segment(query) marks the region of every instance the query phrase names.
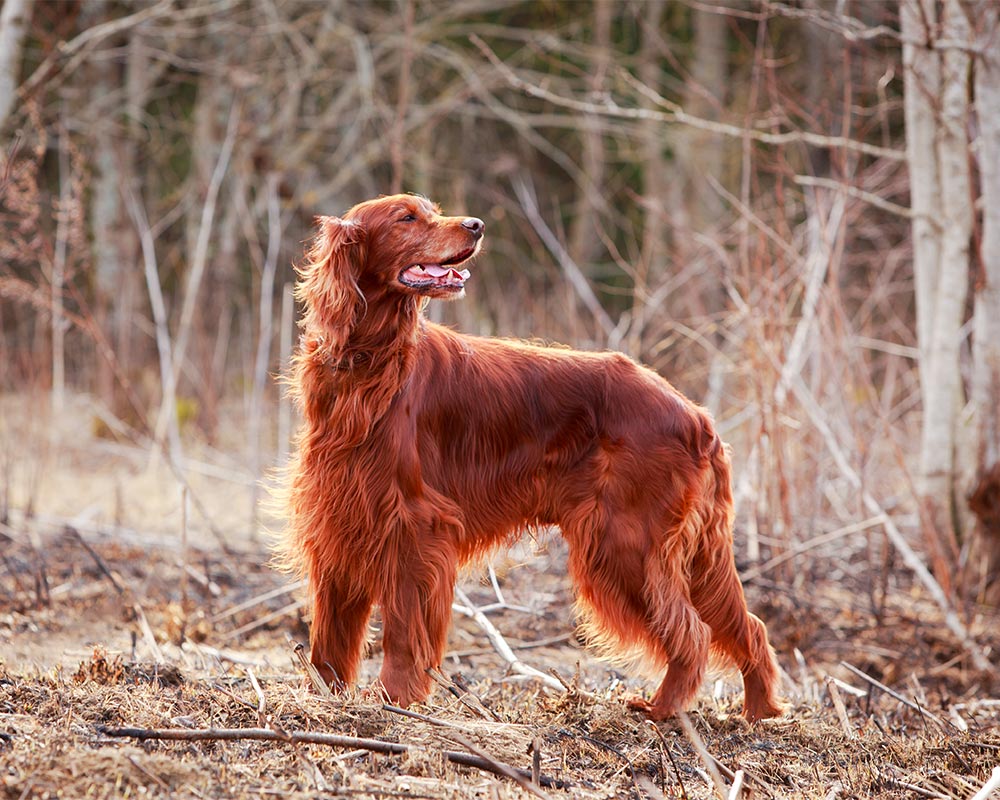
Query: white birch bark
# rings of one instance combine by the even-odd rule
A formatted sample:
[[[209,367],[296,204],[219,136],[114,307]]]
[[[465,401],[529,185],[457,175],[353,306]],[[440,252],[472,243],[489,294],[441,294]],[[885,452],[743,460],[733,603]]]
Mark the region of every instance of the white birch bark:
[[[2,129],[14,105],[17,94],[22,45],[28,29],[34,0],[4,0],[0,14],[0,129]]]
[[[929,362],[928,353],[933,326],[935,289],[938,281],[940,254],[937,225],[940,219],[940,197],[935,139],[936,123],[934,107],[940,94],[940,66],[937,54],[929,47],[918,46],[911,42],[933,40],[936,21],[935,0],[900,0],[900,18],[903,37],[904,101],[907,158],[910,180],[911,208],[913,212],[912,235],[917,314],[918,342],[921,354],[922,374]],[[922,391],[926,402],[926,380],[922,380]]]
[[[968,41],[969,31],[959,0],[943,0],[939,31],[935,0],[901,0],[901,22],[904,41],[904,75],[907,151],[914,216],[912,229],[923,418],[918,481],[918,491],[927,514],[927,540],[939,579],[948,578],[949,556],[955,555],[956,489],[955,441],[962,389],[959,362],[960,335],[968,289],[969,241],[972,220],[968,163],[968,53],[956,47],[937,52],[932,46],[936,40]]]
[[[97,323],[109,342],[118,350],[115,334],[122,309],[117,301],[122,286],[121,282],[136,253],[125,251],[125,215],[120,188],[128,179],[122,171],[130,168],[120,129],[120,116],[112,100],[122,88],[116,62],[106,59],[95,59],[86,65],[87,106],[84,113],[90,138],[91,193],[89,207],[89,225],[92,237],[93,279]],[[121,412],[115,401],[115,376],[107,359],[98,357],[95,372],[97,395],[115,414]],[[108,19],[108,3],[95,0],[82,8],[81,21],[84,28],[95,28]]]
[[[980,575],[970,575],[973,590],[985,583],[986,599],[1000,602],[1000,522],[996,510],[1000,487],[1000,50],[997,46],[997,38],[1000,33],[1000,12],[992,0],[986,0],[976,6],[981,47],[974,65],[974,86],[979,134],[975,150],[980,176],[982,208],[981,273],[975,290],[973,341],[973,367],[971,393],[977,442],[975,472],[970,493],[970,504],[977,519],[971,568]]]
[[[980,466],[990,466],[1000,461],[1000,338],[1000,49],[984,47],[975,64],[974,81],[979,135],[975,152],[979,166],[983,214],[981,250],[983,271],[982,280],[976,287],[974,332],[972,397],[980,425]],[[994,44],[1000,21],[1000,12],[994,3],[986,2],[979,7],[983,18],[983,30],[994,32]]]
[[[954,540],[956,473],[955,442],[963,392],[959,369],[960,335],[968,292],[969,252],[972,217],[967,126],[969,107],[968,85],[969,57],[965,50],[953,47],[944,50],[941,59],[941,113],[937,142],[941,204],[940,261],[928,352],[929,368],[925,371],[924,412],[921,447],[920,488],[935,532],[944,545]],[[950,41],[966,42],[970,33],[967,20],[958,0],[945,0],[942,7],[942,37]]]

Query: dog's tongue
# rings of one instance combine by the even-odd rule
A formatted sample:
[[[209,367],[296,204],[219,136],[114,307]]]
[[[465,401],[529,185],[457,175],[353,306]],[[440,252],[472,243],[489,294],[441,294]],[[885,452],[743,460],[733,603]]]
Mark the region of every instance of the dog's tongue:
[[[453,266],[435,264],[429,265],[422,265],[418,264],[408,268],[403,274],[408,280],[419,284],[426,283],[428,279],[438,286],[461,286],[471,276],[468,269],[458,270]]]
[[[441,278],[454,275],[456,277],[465,279],[469,277],[468,269],[460,272],[452,267],[437,265],[424,265],[424,271],[428,274],[435,278]]]

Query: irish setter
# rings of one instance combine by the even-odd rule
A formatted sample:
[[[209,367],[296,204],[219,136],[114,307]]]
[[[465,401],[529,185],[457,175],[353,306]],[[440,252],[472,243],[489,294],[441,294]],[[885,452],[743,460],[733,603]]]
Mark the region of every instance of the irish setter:
[[[301,341],[290,380],[304,419],[289,480],[289,527],[282,546],[286,561],[308,574],[313,610],[310,659],[327,683],[340,688],[356,678],[374,603],[381,605],[384,659],[379,680],[388,696],[402,706],[425,698],[431,689],[427,670],[442,662],[458,566],[535,526],[558,525],[569,545],[569,566],[587,629],[596,643],[615,653],[641,651],[666,673],[652,701],[631,701],[655,720],[666,718],[687,707],[701,684],[711,650],[734,662],[744,676],[746,718],[753,720],[780,714],[777,665],[762,621],[748,612],[732,551],[733,508],[728,453],[708,415],[656,374],[617,352],[590,353],[507,340],[467,336],[427,320],[421,312],[427,298],[461,298],[469,272],[463,267],[481,247],[485,225],[478,218],[442,216],[438,208],[419,196],[395,195],[360,203],[341,218],[323,217],[297,284],[297,297],[304,305]]]

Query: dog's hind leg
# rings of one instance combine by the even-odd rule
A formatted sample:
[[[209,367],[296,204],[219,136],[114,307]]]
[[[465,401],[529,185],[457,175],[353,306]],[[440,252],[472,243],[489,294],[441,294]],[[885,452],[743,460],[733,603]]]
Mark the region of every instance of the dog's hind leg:
[[[693,600],[702,618],[712,629],[712,646],[733,661],[743,675],[745,700],[744,714],[750,721],[782,715],[783,707],[776,695],[779,678],[778,668],[764,625],[759,618],[748,612],[742,587],[730,552],[718,552],[714,561],[697,558],[695,564],[696,576],[693,585]]]
[[[643,593],[644,563],[649,544],[648,537],[640,524],[622,514],[616,515],[592,505],[560,521],[560,527],[569,546],[569,571],[574,583],[585,640],[609,656],[638,648],[649,650],[651,643],[647,636],[649,612]]]
[[[668,663],[667,671],[651,702],[634,702],[633,706],[640,708],[655,720],[666,719],[688,708],[704,678],[708,660],[712,632],[688,597],[686,579],[679,575],[672,575],[667,570],[672,563],[661,563],[655,556],[650,562],[647,578],[647,590],[652,608],[650,633],[658,638],[660,647]]]
[[[570,567],[585,616],[587,639],[609,653],[640,650],[658,664],[669,664],[666,675],[652,701],[636,699],[629,703],[655,719],[667,718],[686,707],[700,686],[708,660],[710,632],[687,596],[685,579],[664,574],[667,563],[655,552],[649,524],[633,515],[599,506],[587,517],[562,522],[563,532],[570,546]]]

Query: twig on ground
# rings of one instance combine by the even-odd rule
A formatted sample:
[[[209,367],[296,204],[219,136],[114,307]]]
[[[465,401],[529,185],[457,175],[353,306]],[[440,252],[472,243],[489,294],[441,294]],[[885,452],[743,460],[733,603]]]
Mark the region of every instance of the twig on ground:
[[[126,759],[140,772],[148,778],[152,780],[162,789],[166,790],[168,793],[171,792],[171,786],[158,775],[142,765],[131,755],[126,755]]]
[[[440,686],[451,694],[470,710],[482,718],[497,721],[501,721],[499,716],[485,705],[479,697],[469,690],[467,686],[459,684],[455,679],[445,675],[438,670],[432,668],[427,670],[427,674]]]
[[[186,574],[190,576],[193,580],[205,589],[210,594],[214,597],[221,597],[222,591],[218,584],[213,581],[207,573],[200,572],[188,563],[184,563],[182,567]]]
[[[890,777],[885,780],[888,785],[908,791],[923,797],[930,798],[933,800],[949,800],[949,796],[935,791],[929,790],[914,784]]]
[[[119,595],[123,595],[126,591],[111,571],[103,559],[82,536],[78,530],[72,525],[66,525],[64,528],[65,533],[74,537],[88,553],[103,575],[108,578],[114,588]]]
[[[971,800],[987,800],[993,792],[1000,788],[1000,765],[993,770],[990,778]]]
[[[266,715],[266,700],[262,689],[251,667],[248,666],[244,668],[252,687],[258,699],[257,711],[258,721],[261,727],[268,727]]]
[[[240,612],[261,604],[276,597],[286,594],[290,594],[306,586],[306,580],[301,580],[294,583],[276,588],[255,596],[234,606],[228,608],[212,616],[208,621],[215,623],[223,620]]]
[[[827,677],[826,681],[826,685],[842,728],[847,738],[852,739],[857,738],[857,733],[850,724],[846,708],[837,685],[832,678]]]
[[[453,609],[460,613],[473,619],[485,633],[496,651],[507,663],[512,672],[536,678],[548,687],[561,691],[565,690],[563,684],[545,673],[524,663],[516,656],[499,631],[479,609],[475,608],[467,596],[461,589],[456,587],[456,594],[464,605],[453,604]]]
[[[152,653],[155,663],[160,664],[166,663],[166,660],[157,642],[143,610],[137,602],[133,604],[133,609],[143,635],[144,640]]]
[[[548,796],[530,779],[530,773],[526,776],[520,771],[495,759],[487,752],[459,734],[453,733],[448,736],[479,758],[490,764],[493,769],[494,774],[501,775],[510,779],[527,791],[543,800],[547,800]]]
[[[709,782],[717,795],[723,800],[726,796],[726,788],[714,757],[709,752],[702,739],[695,729],[688,715],[682,712],[678,715],[678,719],[687,737],[705,765],[711,780]]]
[[[291,731],[283,733],[272,730],[259,728],[215,729],[184,729],[112,728],[99,725],[95,727],[99,734],[114,738],[132,738],[141,741],[238,741],[249,740],[312,744],[357,749],[387,754],[396,755],[425,749],[406,744],[308,731]],[[517,769],[491,758],[454,751],[442,751],[448,761],[459,765],[472,767],[514,780],[514,775],[525,781],[530,775],[529,771]],[[560,788],[570,788],[574,784],[542,775],[540,786]],[[545,797],[539,791],[534,792],[539,796]]]
[[[467,726],[452,722],[446,720],[388,704],[383,704],[382,707],[385,711],[418,720],[436,726],[462,730],[466,730]]]
[[[331,690],[307,656],[305,648],[301,643],[295,643],[293,650],[301,666],[314,690],[322,697],[329,700],[333,699],[333,695]]]
[[[680,787],[682,796],[685,800],[689,800],[687,792],[680,773],[679,768],[672,752],[665,738],[657,725],[650,720],[646,720],[646,724],[654,731],[659,739],[661,745],[662,751],[666,753],[674,771],[675,777]]]
[[[738,800],[742,795],[745,772],[741,769],[735,772],[728,797],[728,800]]]
[[[916,711],[932,721],[944,731],[946,726],[952,723],[944,721],[918,704],[898,693],[861,670],[845,661],[841,661],[840,664],[856,675],[910,708]]]

